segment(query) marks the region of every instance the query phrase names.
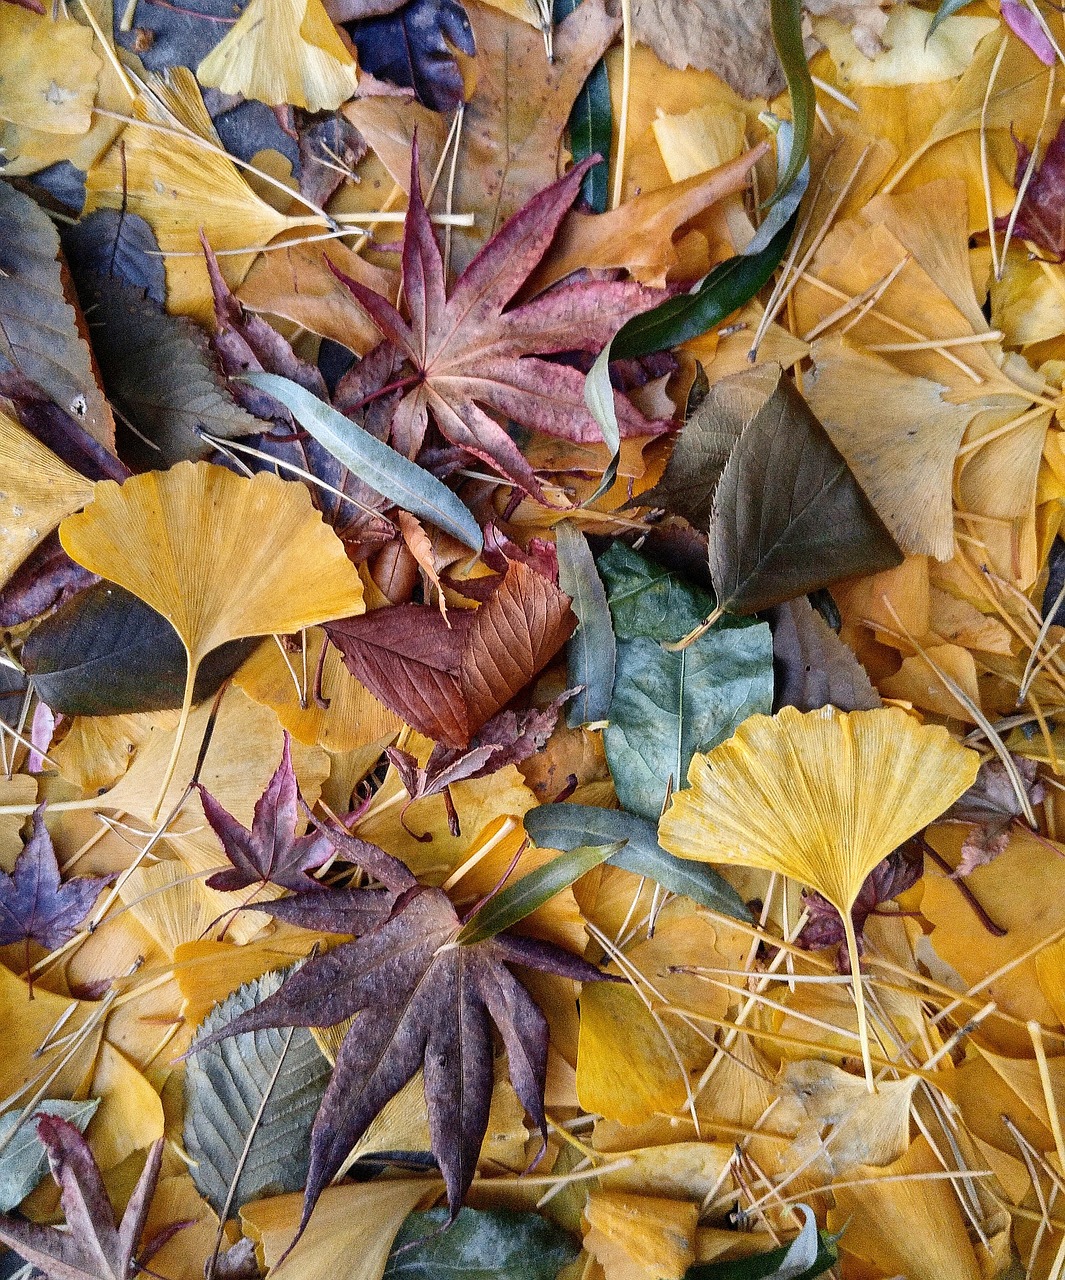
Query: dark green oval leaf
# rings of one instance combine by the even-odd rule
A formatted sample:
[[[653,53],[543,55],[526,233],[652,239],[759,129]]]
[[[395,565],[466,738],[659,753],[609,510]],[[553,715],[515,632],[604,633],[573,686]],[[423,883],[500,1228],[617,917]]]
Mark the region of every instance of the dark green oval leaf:
[[[835,1245],[839,1237],[817,1231],[815,1218],[808,1206],[800,1205],[807,1215],[805,1225],[799,1236],[789,1244],[765,1253],[737,1259],[694,1265],[685,1274],[684,1280],[814,1280],[836,1264],[838,1257]]]
[[[600,60],[594,67],[574,103],[569,120],[570,149],[575,164],[596,154],[606,158],[610,154],[612,133],[612,108],[607,70],[604,61]],[[581,196],[592,212],[603,213],[608,205],[608,169],[605,162],[591,168],[582,181]],[[579,4],[581,0],[554,0],[553,21],[560,24]]]
[[[701,906],[744,920],[751,918],[741,898],[728,882],[708,865],[675,857],[661,847],[653,824],[630,813],[577,804],[558,803],[538,806],[524,816],[526,832],[539,846],[564,849],[608,841],[625,841],[624,846],[610,858],[611,864],[653,880],[672,893],[684,895]]]
[[[400,507],[435,524],[477,552],[483,547],[483,535],[473,515],[455,494],[433,475],[374,437],[333,408],[291,380],[269,373],[248,373],[243,380],[276,398],[320,444],[376,491]]]
[[[573,700],[568,715],[570,727],[601,721],[607,717],[615,679],[616,649],[612,623],[605,590],[586,539],[569,521],[561,521],[555,528],[560,587],[571,599],[571,606],[579,621],[577,630],[567,643],[568,685],[582,689]]]
[[[528,874],[490,899],[466,922],[456,938],[459,943],[469,945],[484,941],[513,926],[539,908],[586,873],[610,858],[622,848],[623,841],[599,845],[578,846],[563,852],[557,858]]]
[[[101,582],[74,597],[35,629],[23,646],[22,660],[39,696],[54,711],[69,715],[113,715],[179,708],[182,703],[187,661],[185,649],[170,623],[138,598],[117,585]],[[214,693],[259,643],[258,639],[229,641],[205,657],[197,672],[194,699],[198,702]]]
[[[554,1280],[560,1270],[578,1256],[579,1246],[568,1234],[536,1214],[501,1210],[482,1211],[463,1208],[449,1227],[447,1208],[409,1215],[397,1235],[382,1280]]]

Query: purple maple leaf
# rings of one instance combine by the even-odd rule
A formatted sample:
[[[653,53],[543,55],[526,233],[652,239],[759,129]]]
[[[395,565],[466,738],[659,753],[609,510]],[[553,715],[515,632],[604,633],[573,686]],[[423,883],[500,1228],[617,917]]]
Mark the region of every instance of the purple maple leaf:
[[[1052,261],[1059,263],[1065,260],[1065,124],[1063,124],[1049,145],[1045,155],[1034,171],[1020,205],[1014,228],[1015,237],[1030,242],[1049,255]],[[1019,188],[1031,155],[1030,151],[1020,139],[1014,138],[1017,155],[1014,185]],[[1008,216],[995,219],[995,230],[1004,232],[1009,222]]]

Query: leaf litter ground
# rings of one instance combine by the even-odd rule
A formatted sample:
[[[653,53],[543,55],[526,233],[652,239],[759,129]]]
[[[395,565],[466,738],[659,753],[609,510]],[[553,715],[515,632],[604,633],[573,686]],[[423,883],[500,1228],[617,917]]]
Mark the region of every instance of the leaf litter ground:
[[[0,274],[0,1242],[50,1278],[434,1276],[654,1280],[835,1275],[845,1280],[1059,1277],[1065,1265],[1065,914],[1063,573],[1065,508],[1062,17],[1041,0],[893,5],[570,0],[419,0],[81,1],[71,8],[1,0]]]

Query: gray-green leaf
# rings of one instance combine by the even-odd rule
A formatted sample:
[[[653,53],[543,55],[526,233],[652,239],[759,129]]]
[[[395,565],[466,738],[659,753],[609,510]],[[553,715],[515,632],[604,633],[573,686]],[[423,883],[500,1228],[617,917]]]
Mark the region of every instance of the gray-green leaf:
[[[568,682],[571,687],[580,687],[581,691],[573,700],[568,715],[570,727],[604,720],[608,713],[615,678],[616,650],[613,628],[605,590],[586,539],[569,521],[561,521],[555,528],[560,587],[571,597],[572,608],[579,621],[578,628],[567,644]]]
[[[375,491],[414,515],[425,518],[475,551],[480,551],[483,545],[481,529],[471,512],[451,490],[433,475],[361,428],[355,423],[293,381],[273,374],[256,372],[245,375],[243,380],[276,398],[320,444]]]
[[[232,1201],[231,1210],[258,1196],[302,1190],[307,1176],[311,1127],[332,1069],[307,1029],[244,1032],[196,1054],[195,1045],[185,1067],[185,1148],[193,1159],[192,1175],[198,1189],[218,1212],[222,1210],[256,1115],[268,1090],[270,1095],[254,1135]],[[241,987],[211,1012],[200,1027],[202,1033],[214,1032],[277,991],[286,975],[276,970]],[[283,1053],[285,1057],[271,1090],[270,1085]]]
[[[67,1120],[83,1133],[99,1104],[98,1098],[83,1101],[47,1100],[40,1102],[22,1123],[18,1123],[21,1110],[17,1109],[0,1116],[0,1142],[5,1144],[0,1155],[0,1211],[6,1212],[16,1207],[41,1181],[48,1169],[47,1152],[37,1135],[35,1116],[41,1112]]]
[[[383,1280],[516,1280],[554,1280],[561,1268],[574,1260],[579,1252],[578,1244],[565,1232],[536,1214],[501,1210],[482,1211],[463,1208],[447,1231],[448,1210],[443,1208],[409,1215],[395,1239]]]
[[[626,812],[571,803],[539,805],[524,816],[525,829],[538,846],[564,850],[607,841],[625,841],[623,847],[610,858],[610,864],[651,879],[670,892],[686,896],[699,905],[742,919],[749,919],[749,913],[738,893],[710,865],[677,857],[664,850],[658,842],[656,828],[651,822]]]

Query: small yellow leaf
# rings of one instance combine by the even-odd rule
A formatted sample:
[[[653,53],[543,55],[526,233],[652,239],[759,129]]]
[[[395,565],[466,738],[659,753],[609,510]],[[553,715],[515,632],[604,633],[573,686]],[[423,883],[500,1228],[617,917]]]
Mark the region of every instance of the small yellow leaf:
[[[354,95],[358,78],[356,62],[329,19],[321,0],[252,0],[236,24],[196,68],[200,83],[227,93],[239,93],[272,106],[287,104],[314,112],[334,110]]]
[[[0,68],[0,120],[48,134],[75,135],[87,133],[91,124],[102,60],[93,52],[93,32],[70,17],[49,18],[10,4],[0,9],[0,45],[3,49],[3,64]]]
[[[602,1266],[607,1280],[679,1280],[695,1260],[694,1245],[698,1206],[689,1202],[597,1189],[589,1194],[584,1214],[588,1227],[584,1247]]]

